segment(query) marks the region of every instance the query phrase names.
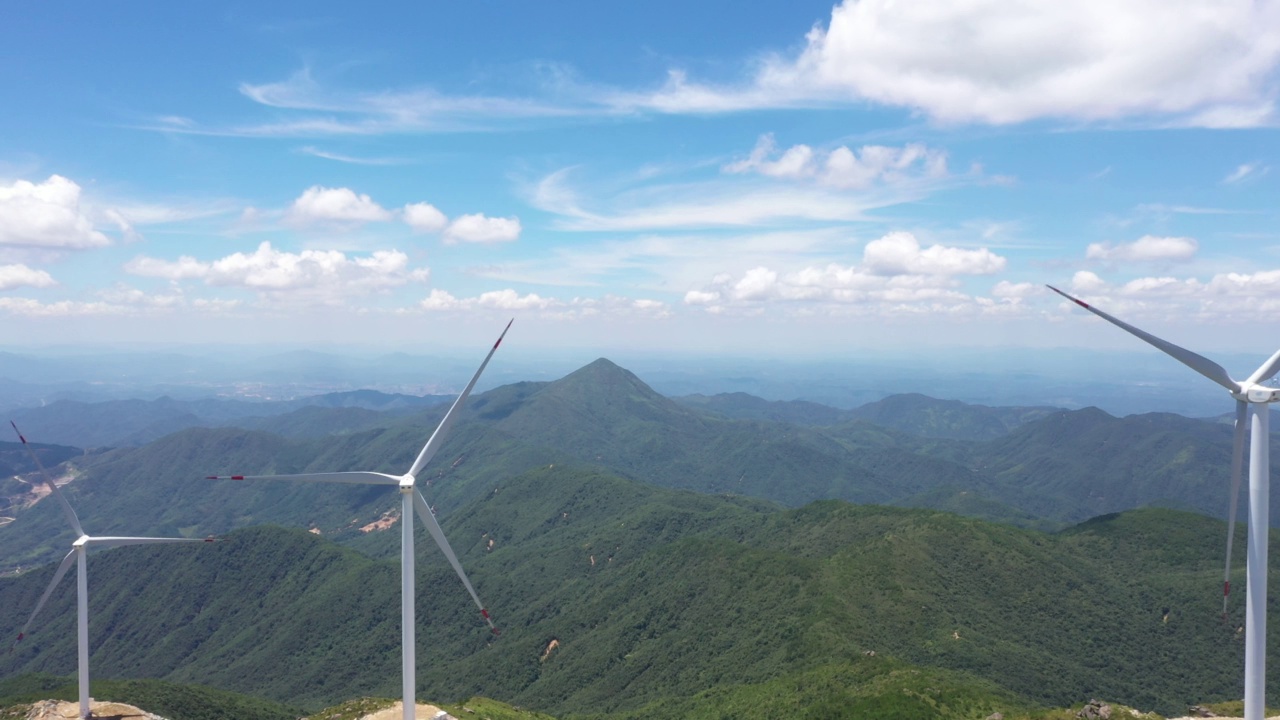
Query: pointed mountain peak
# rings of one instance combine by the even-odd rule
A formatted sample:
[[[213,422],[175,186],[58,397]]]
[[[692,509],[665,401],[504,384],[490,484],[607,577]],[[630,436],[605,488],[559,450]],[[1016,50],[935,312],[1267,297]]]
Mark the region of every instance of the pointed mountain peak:
[[[551,387],[579,386],[592,392],[608,392],[622,388],[629,392],[645,396],[662,397],[634,374],[606,358],[602,357],[552,383]]]
[[[602,373],[630,373],[623,368],[607,358],[601,357],[575,371],[575,374],[579,372]]]
[[[538,389],[506,420],[508,424],[536,425],[586,422],[593,428],[622,426],[633,420],[667,423],[686,418],[689,412],[668,398],[656,392],[631,372],[603,357]]]

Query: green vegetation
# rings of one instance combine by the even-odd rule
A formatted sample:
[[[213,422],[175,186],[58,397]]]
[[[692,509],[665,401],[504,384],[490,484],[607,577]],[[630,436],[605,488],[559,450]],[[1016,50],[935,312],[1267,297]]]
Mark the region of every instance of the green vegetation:
[[[445,705],[441,708],[456,718],[470,720],[556,720],[551,716],[538,712],[527,710],[484,697],[473,697],[461,703]]]
[[[1133,506],[1223,507],[1229,430],[1175,416],[1112,417],[1096,410],[984,417],[1013,430],[983,443],[947,439],[966,410],[907,396],[886,405],[928,439],[855,419],[824,426],[732,418],[664,399],[622,369],[602,359],[554,383],[519,383],[480,395],[422,480],[458,553],[504,633],[493,639],[424,532],[419,532],[418,696],[449,701],[483,695],[565,716],[744,717],[802,706],[813,716],[983,717],[998,709],[1011,719],[1099,696],[1166,714],[1239,695],[1243,598],[1218,619],[1223,522],[1161,507],[1099,516],[1055,534],[1034,531]],[[66,489],[94,534],[205,534],[240,527],[212,546],[127,548],[95,554],[89,564],[94,677],[156,677],[177,683],[200,682],[313,710],[349,697],[396,695],[399,672],[398,532],[361,531],[399,501],[385,488],[204,481],[204,474],[363,469],[403,472],[444,409],[374,416],[356,406],[302,409],[270,421],[290,438],[262,431],[190,428],[139,448],[116,449],[84,458],[85,474]],[[0,661],[1,677],[74,669],[74,583],[64,582],[28,639]],[[57,559],[71,539],[56,505],[42,502],[0,531],[7,566]],[[0,582],[0,637],[19,628],[54,570],[49,566]],[[1244,529],[1239,528],[1235,585],[1243,586]],[[887,505],[925,506],[998,520],[1000,524],[931,510]]]
[[[371,713],[393,706],[397,700],[386,698],[360,698],[355,700],[348,701],[332,707],[326,708],[301,719],[303,720],[358,720]]]
[[[230,717],[239,720],[294,720],[300,714],[295,710],[267,700],[202,686],[146,679],[142,680],[93,680],[90,685],[90,696],[132,705],[173,720],[225,720]],[[79,694],[74,679],[42,674],[0,680],[0,708],[32,703],[45,698],[75,702]],[[0,709],[0,718],[8,717]]]
[[[1239,694],[1241,600],[1223,625],[1217,605],[1221,521],[1169,510],[1150,509],[1097,519],[1055,536],[929,511],[821,502],[790,511],[747,498],[666,490],[559,465],[525,474],[446,517],[446,530],[504,633],[492,638],[424,533],[419,540],[419,696],[443,700],[483,695],[554,713],[633,713],[717,688],[756,686],[859,665],[866,653],[985,682],[1027,706],[1061,706],[1098,696],[1169,714]],[[302,531],[260,527],[233,532],[222,543],[194,548],[130,548],[98,554],[90,561],[91,639],[97,673],[206,683],[313,709],[349,697],[394,695],[399,674],[398,569]],[[72,588],[68,583],[52,598],[45,619],[12,656],[0,659],[0,672],[72,671],[74,659]],[[0,583],[0,633],[19,626],[52,571],[47,569]]]
[[[573,720],[641,720],[665,718],[696,720],[793,718],[805,720],[839,720],[845,718],[874,718],[881,720],[955,720],[982,719],[997,711],[1011,720],[1031,714],[1033,707],[991,683],[974,677],[942,670],[913,667],[890,659],[866,658],[851,663],[824,666],[753,685],[723,685],[689,697],[660,701],[634,711],[605,715],[573,715]]]

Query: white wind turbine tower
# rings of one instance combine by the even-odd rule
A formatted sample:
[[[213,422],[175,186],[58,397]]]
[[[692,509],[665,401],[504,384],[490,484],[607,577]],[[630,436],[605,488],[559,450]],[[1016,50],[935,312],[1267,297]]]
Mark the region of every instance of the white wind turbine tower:
[[[1244,381],[1233,380],[1224,368],[1207,358],[1151,335],[1048,285],[1051,290],[1076,304],[1152,345],[1223,387],[1237,400],[1232,462],[1232,479],[1224,586],[1224,616],[1230,588],[1229,577],[1234,526],[1237,512],[1246,423],[1251,430],[1249,468],[1249,513],[1247,555],[1245,691],[1244,696],[1245,720],[1263,720],[1265,710],[1266,604],[1269,515],[1269,404],[1280,400],[1280,390],[1261,385],[1280,371],[1280,350]]]
[[[62,494],[30,445],[12,421],[12,426],[62,508],[67,519],[78,537],[56,571],[51,581],[39,599],[30,617],[20,632],[14,645],[21,641],[52,592],[74,561],[77,565],[77,617],[79,718],[91,718],[89,694],[88,602],[87,589],[86,555],[89,547],[112,547],[130,545],[170,543],[212,542],[214,538],[166,538],[91,536],[85,533],[76,515],[68,502]]]
[[[414,552],[413,517],[415,509],[428,531],[459,577],[493,634],[499,633],[490,618],[423,496],[415,487],[416,476],[438,451],[458,413],[512,324],[513,319],[508,324],[465,388],[452,405],[415,460],[408,472],[401,476],[366,471],[254,476],[237,475],[225,476],[208,476],[207,479],[254,480],[297,480],[309,482],[370,484],[398,486],[402,501],[401,517],[402,539],[402,691],[404,720],[414,720],[416,679],[415,638]]]

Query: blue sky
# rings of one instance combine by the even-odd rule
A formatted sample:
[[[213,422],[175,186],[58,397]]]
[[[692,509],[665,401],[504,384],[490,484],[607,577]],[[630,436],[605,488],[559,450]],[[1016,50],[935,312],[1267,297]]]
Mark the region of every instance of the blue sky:
[[[8,346],[64,342],[361,344],[414,349],[484,342],[514,315],[513,337],[526,346],[834,356],[857,351],[1011,346],[1133,349],[1136,342],[1043,290],[1051,282],[1129,320],[1200,351],[1270,353],[1280,335],[1280,141],[1280,2],[1111,0],[1074,3],[932,0],[791,1],[764,3],[432,3],[366,6],[326,3],[19,4],[4,8],[0,30],[0,315]]]

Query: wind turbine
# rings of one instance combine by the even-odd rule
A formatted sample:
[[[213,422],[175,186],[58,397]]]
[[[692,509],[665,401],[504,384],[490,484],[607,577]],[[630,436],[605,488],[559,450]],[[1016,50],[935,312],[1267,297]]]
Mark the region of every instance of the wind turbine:
[[[86,555],[89,547],[110,547],[149,544],[201,542],[212,542],[214,538],[147,538],[141,537],[91,536],[85,533],[69,502],[64,497],[30,445],[15,424],[10,421],[21,442],[38,468],[51,492],[55,496],[72,528],[78,536],[69,552],[64,558],[13,645],[21,641],[54,589],[69,569],[73,561],[77,564],[77,627],[78,651],[79,718],[91,718],[89,694],[88,605],[87,588]]]
[[[407,472],[401,476],[365,471],[252,476],[241,475],[221,476],[207,476],[207,479],[256,480],[294,480],[325,483],[349,483],[398,486],[401,497],[402,554],[402,691],[404,720],[414,720],[416,679],[415,634],[414,556],[413,517],[415,509],[428,531],[455,571],[492,632],[498,634],[487,610],[481,602],[422,494],[415,487],[416,476],[438,451],[457,415],[512,324],[513,320],[507,325],[465,388],[452,405]]]
[[[1232,483],[1224,580],[1224,616],[1230,590],[1229,575],[1243,459],[1246,423],[1250,429],[1249,488],[1245,660],[1245,720],[1262,720],[1265,712],[1266,604],[1269,515],[1269,404],[1280,400],[1280,389],[1261,385],[1280,371],[1280,350],[1244,381],[1233,380],[1222,366],[1202,356],[1142,331],[1051,286],[1047,286],[1056,293],[1157,348],[1223,387],[1237,400],[1232,462]]]

